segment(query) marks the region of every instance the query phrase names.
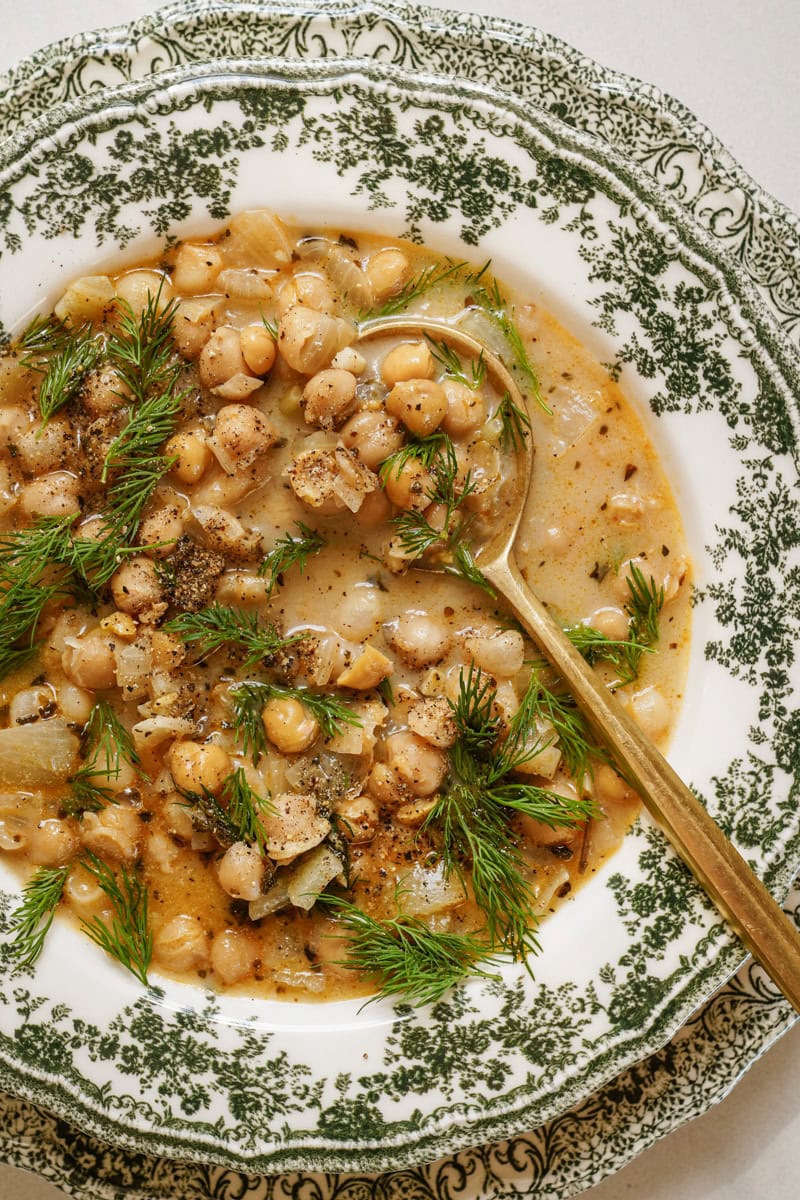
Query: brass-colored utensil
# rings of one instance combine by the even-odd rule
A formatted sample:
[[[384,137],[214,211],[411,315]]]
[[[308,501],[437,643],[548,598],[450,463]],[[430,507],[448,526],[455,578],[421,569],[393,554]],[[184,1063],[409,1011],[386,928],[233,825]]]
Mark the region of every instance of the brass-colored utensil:
[[[534,452],[531,436],[519,453],[515,497],[509,508],[509,518],[475,553],[481,573],[509,603],[517,617],[566,684],[591,725],[635,784],[645,806],[725,918],[794,1008],[800,1013],[800,935],[784,912],[700,802],[569,641],[521,575],[513,551],[530,484]],[[527,411],[527,401],[507,367],[481,341],[456,326],[422,316],[378,318],[360,325],[360,339],[386,335],[429,336],[473,357],[482,355],[488,371],[523,411]]]

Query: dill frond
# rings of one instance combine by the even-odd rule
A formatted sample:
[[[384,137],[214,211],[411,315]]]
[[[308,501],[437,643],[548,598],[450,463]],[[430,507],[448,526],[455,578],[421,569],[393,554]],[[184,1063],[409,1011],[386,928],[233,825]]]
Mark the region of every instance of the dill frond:
[[[66,865],[59,867],[39,867],[24,887],[22,901],[12,914],[8,927],[11,934],[10,952],[20,967],[31,967],[38,959],[41,954],[47,934],[52,924],[70,868]]]
[[[268,597],[277,585],[281,575],[295,565],[304,573],[309,556],[317,553],[328,544],[323,535],[312,529],[300,521],[295,521],[298,535],[293,535],[288,532],[278,539],[272,550],[266,555],[258,569],[259,576],[267,578],[266,592]]]
[[[148,897],[146,888],[138,878],[123,866],[118,876],[91,851],[85,851],[78,862],[92,875],[112,904],[114,914],[108,924],[98,916],[81,921],[81,928],[97,945],[129,971],[146,987],[149,983],[147,973],[152,955],[153,937],[148,924]]]
[[[300,639],[298,635],[287,638],[282,637],[272,623],[260,623],[257,612],[248,613],[241,609],[216,602],[194,613],[182,613],[163,626],[167,631],[176,633],[187,644],[194,646],[200,658],[204,658],[222,648],[232,646],[247,652],[243,669],[248,670],[262,663],[269,663],[277,653]]]
[[[320,902],[331,908],[344,930],[348,945],[347,955],[339,963],[344,967],[376,982],[379,990],[370,1001],[389,996],[399,997],[419,1006],[436,1002],[453,986],[468,976],[497,979],[497,974],[485,969],[497,961],[484,942],[474,935],[433,931],[419,918],[400,913],[387,921],[377,921],[344,897],[326,893]]]

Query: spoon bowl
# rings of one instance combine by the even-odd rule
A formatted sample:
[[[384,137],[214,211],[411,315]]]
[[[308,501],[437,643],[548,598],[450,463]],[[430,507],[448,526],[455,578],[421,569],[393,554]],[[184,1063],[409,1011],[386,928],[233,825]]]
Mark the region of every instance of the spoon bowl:
[[[643,804],[726,920],[796,1010],[800,1013],[800,942],[795,927],[711,816],[610,690],[577,651],[523,577],[513,552],[531,481],[534,457],[533,437],[527,436],[517,448],[517,469],[512,491],[508,498],[508,520],[499,523],[486,542],[476,548],[475,560],[486,581],[509,603],[515,615],[568,688],[582,712],[641,797]],[[442,340],[463,353],[483,358],[486,368],[524,413],[528,402],[505,363],[480,340],[456,326],[422,316],[379,318],[360,325],[360,339],[385,335],[422,336]],[[441,571],[445,568],[418,558],[416,568]]]

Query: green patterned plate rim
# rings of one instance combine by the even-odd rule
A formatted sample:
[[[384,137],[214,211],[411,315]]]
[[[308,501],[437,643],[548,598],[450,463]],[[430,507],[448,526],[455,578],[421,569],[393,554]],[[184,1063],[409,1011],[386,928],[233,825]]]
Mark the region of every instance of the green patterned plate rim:
[[[718,370],[722,370],[725,359],[725,354],[719,355],[719,361],[713,358],[712,352],[715,348],[714,337],[723,337],[722,328],[726,330],[724,336],[730,337],[732,328],[735,332],[738,353],[749,356],[749,362],[755,364],[753,378],[756,382],[756,394],[760,402],[757,413],[751,399],[744,408],[744,414],[740,411],[742,398],[746,397],[748,381],[732,378],[711,380],[700,378],[705,390],[701,388],[698,395],[697,416],[704,407],[703,400],[708,400],[708,408],[713,408],[716,403],[723,406],[722,414],[728,428],[733,431],[733,436],[744,440],[743,453],[748,447],[768,450],[769,465],[761,463],[762,481],[766,481],[768,492],[771,485],[777,516],[785,518],[790,511],[785,500],[781,506],[781,486],[785,472],[794,473],[794,414],[782,399],[783,384],[793,375],[796,366],[793,362],[791,347],[775,326],[765,304],[769,304],[770,288],[764,286],[764,279],[757,279],[756,283],[761,294],[761,300],[757,291],[742,282],[741,286],[727,287],[719,291],[718,296],[725,301],[716,319],[720,326],[709,336],[705,336],[703,322],[696,323],[692,331],[696,338],[700,338],[706,361],[713,359]],[[560,148],[561,154],[554,157],[550,150],[543,149],[543,141],[538,145],[539,155],[536,173],[537,199],[546,198],[552,202],[548,212],[555,210],[555,216],[547,219],[563,224],[568,223],[567,215],[571,219],[575,206],[586,207],[587,180],[585,176],[578,182],[578,173],[573,156],[581,155],[583,164],[590,164],[589,190],[592,190],[591,173],[594,173],[595,184],[605,172],[616,173],[615,185],[629,189],[630,194],[639,198],[642,208],[631,216],[628,210],[625,215],[634,224],[644,222],[647,211],[654,211],[653,196],[647,196],[648,204],[640,198],[648,192],[643,179],[644,172],[637,168],[627,169],[603,150],[598,152],[595,135],[588,136],[584,130],[577,129],[574,123],[567,123],[559,113],[556,120],[544,113],[538,115],[535,121],[526,115],[526,111],[518,111],[510,97],[505,100],[500,93],[494,96],[487,92],[482,96],[480,89],[463,85],[459,89],[460,111],[454,115],[453,111],[448,112],[440,92],[437,103],[439,110],[446,113],[448,121],[453,122],[446,130],[431,125],[427,131],[427,137],[435,139],[440,138],[439,148],[445,132],[451,135],[455,129],[463,137],[475,160],[476,169],[496,169],[496,157],[488,154],[485,145],[478,145],[482,138],[498,136],[497,129],[491,129],[491,123],[486,115],[491,109],[513,115],[518,122],[530,121],[542,139],[547,134]],[[35,1060],[37,1051],[40,1058],[37,1065],[51,1067],[53,1063],[64,1070],[64,1077],[67,1086],[63,1094],[55,1098],[52,1079],[38,1082],[38,1087],[33,1087],[29,1077],[25,1085],[18,1088],[22,1093],[57,1107],[62,1114],[72,1118],[101,1134],[105,1133],[117,1140],[143,1148],[144,1136],[140,1130],[120,1134],[119,1129],[112,1130],[103,1125],[103,1119],[96,1113],[91,1115],[82,1109],[80,1100],[68,1094],[77,1087],[80,1092],[81,1071],[76,1068],[74,1055],[70,1054],[79,1027],[74,1022],[70,1025],[72,1014],[61,1012],[63,1006],[53,1005],[52,997],[47,999],[31,991],[20,997],[21,988],[17,987],[13,1000],[17,1015],[23,1014],[22,1023],[15,1032],[22,1030],[24,1035],[21,1040],[30,1056]],[[777,807],[767,813],[769,819],[758,824],[758,816],[752,811],[754,798],[761,796],[757,789],[757,776],[763,773],[763,766],[759,767],[756,762],[746,762],[742,768],[741,764],[728,779],[729,787],[717,792],[717,802],[723,819],[728,820],[732,829],[757,860],[761,853],[764,857],[763,868],[776,892],[788,885],[792,867],[797,861],[796,830],[787,832],[784,828],[784,816],[781,812],[781,804],[786,805],[789,800],[780,796],[777,790],[781,764],[777,762],[771,764],[770,781],[776,784]],[[705,951],[716,942],[722,952],[715,960],[713,953],[700,971],[694,987],[677,988],[681,998],[675,1006],[665,1005],[660,1014],[661,1019],[649,1042],[646,1038],[637,1042],[639,1054],[653,1050],[665,1040],[675,1023],[685,1016],[690,1006],[702,997],[711,985],[713,979],[721,980],[734,964],[739,956],[737,951],[709,916],[702,903],[679,873],[673,879],[670,875],[670,886],[678,889],[680,904],[689,904],[689,909],[701,924],[705,921],[705,934],[708,944]],[[379,1115],[377,1126],[375,1113],[365,1102],[365,1095],[369,1089],[355,1087],[355,1107],[352,1106],[353,1096],[346,1090],[353,1085],[352,1080],[341,1084],[340,1098],[336,1104],[327,1106],[331,1111],[326,1118],[327,1122],[325,1126],[326,1144],[310,1151],[304,1148],[301,1158],[294,1161],[313,1166],[323,1163],[330,1168],[344,1161],[367,1168],[376,1164],[376,1158],[364,1149],[360,1159],[353,1149],[344,1150],[347,1137],[353,1137],[355,1128],[362,1131],[372,1122],[372,1127],[380,1132],[381,1124],[386,1125],[384,1118]],[[419,1138],[413,1144],[400,1147],[398,1142],[386,1157],[386,1165],[396,1165],[420,1157],[423,1153],[440,1152],[449,1145],[463,1145],[476,1139],[476,1134],[491,1136],[511,1130],[508,1119],[491,1117],[488,1124],[483,1120],[474,1121],[474,1108],[471,1114],[466,1106],[457,1113],[458,1120],[467,1119],[458,1130],[454,1141],[452,1134],[444,1136],[445,1140],[436,1140],[438,1134],[431,1140],[429,1133],[420,1137],[419,1116],[415,1113],[410,1123],[406,1120],[402,1135],[404,1139]],[[126,105],[135,98],[149,97],[149,101],[142,105],[141,114],[144,121],[166,120],[168,116],[187,113],[192,107],[191,98],[188,93],[182,93],[180,105],[169,99],[167,83],[171,85],[176,96],[180,71],[162,78],[163,86],[157,92],[146,84],[139,84],[104,93],[102,97],[71,102],[71,110],[73,117],[83,111],[89,119],[94,109],[113,108],[112,100],[125,100]],[[286,106],[287,97],[293,96],[292,105],[296,105],[298,94],[302,94],[302,85],[308,78],[299,67],[294,67],[295,79],[292,74],[293,68],[286,63],[281,69],[285,86],[281,94],[283,105],[270,112],[264,98],[268,93],[261,89],[261,108],[256,102],[257,87],[250,103],[256,107],[247,113],[252,119],[253,111],[257,112],[257,133],[250,129],[242,132],[241,127],[230,135],[234,140],[234,148],[244,159],[257,147],[245,144],[248,137],[260,136],[259,132],[271,124],[277,127],[279,120],[283,131],[284,124],[288,126],[302,114],[302,124],[310,115],[317,133],[322,128],[320,115],[309,111],[308,105],[290,113]],[[141,1027],[139,1037],[143,1034],[149,1037],[155,1032],[155,1044],[160,1047],[159,1037],[163,1037],[167,1029],[172,1037],[178,1032],[186,1038],[187,1044],[203,1041],[199,1034],[201,1029],[204,1038],[214,1023],[210,1017],[205,1025],[206,1014],[196,1014],[181,1021],[185,1014],[179,1010],[176,1019],[166,1019],[162,1012],[145,1012],[134,1004],[126,1013],[129,1022],[138,1021]],[[368,94],[362,90],[368,83],[372,88],[372,103],[376,103],[374,97],[388,94],[387,90],[401,77],[394,67],[391,72],[392,82],[387,81],[386,72],[377,67],[368,69],[366,63],[354,74],[355,67],[339,62],[335,70],[329,62],[326,67],[329,78],[338,77],[339,85],[345,87],[362,87],[361,98]],[[193,1142],[179,1131],[174,1137],[162,1117],[156,1120],[159,1129],[152,1146],[157,1149],[165,1149],[170,1153],[183,1155],[191,1154],[191,1150],[200,1151],[210,1159],[217,1158],[222,1162],[243,1161],[242,1154],[230,1153],[230,1147],[210,1147]],[[758,656],[754,661],[743,661],[726,655],[725,647],[721,643],[717,648],[712,648],[711,657],[716,669],[728,674],[729,679],[738,679],[749,686],[764,678],[759,673],[764,665]],[[427,120],[432,120],[430,99],[436,97],[436,81],[423,77],[417,62],[416,70],[408,75],[406,98],[413,94],[413,105],[428,112]],[[456,230],[469,244],[470,238],[483,237],[491,233],[491,223],[498,215],[496,211],[489,219],[489,227],[485,232],[480,222],[486,223],[486,216],[462,211],[454,217]],[[512,209],[530,207],[529,203],[532,193],[525,190],[526,183],[531,187],[533,178],[525,180],[518,161],[513,164],[518,173],[509,180],[503,179],[507,186],[503,194],[509,196],[513,202]],[[702,229],[693,231],[692,239],[682,227],[678,242],[688,248],[691,241],[691,251],[688,255],[693,270],[698,271],[702,256],[709,253],[709,237]],[[3,215],[4,227],[7,237],[11,239],[7,244],[7,256],[14,253],[15,221],[25,223],[37,207],[32,201],[26,205],[18,203]],[[610,888],[624,923],[626,915],[629,922],[640,917],[636,910],[634,892],[622,879],[614,885],[617,889],[616,893]],[[669,422],[674,414],[676,420],[693,414],[680,412],[684,402],[679,403],[677,412],[672,406],[676,395],[682,394],[667,386],[655,392],[656,407],[661,413],[660,420]],[[771,723],[769,734],[773,735],[780,724],[779,731],[783,740],[779,742],[780,752],[785,754],[791,729],[791,714],[777,714],[769,711],[762,720],[765,726]],[[457,1006],[439,1014],[433,1021],[433,1027],[441,1032],[455,1019],[461,1022],[460,1029],[477,1023],[470,1020],[467,1009],[458,1010]],[[752,496],[739,496],[741,512],[737,512],[737,517],[743,520],[748,529],[755,530],[759,523]],[[661,854],[661,847],[650,831],[644,828],[637,835],[640,857],[652,856],[656,853]],[[795,549],[794,544],[784,545],[773,537],[765,550],[772,554],[778,553],[781,567],[791,569],[791,552]],[[629,1023],[641,1012],[643,1001],[652,1002],[654,994],[651,989],[649,993],[645,990],[641,996],[633,997],[629,990],[627,996],[628,1010],[625,1018]],[[100,1030],[80,1029],[85,1039],[102,1062],[102,1055],[109,1050],[108,1042],[103,1042]],[[398,1046],[402,1040],[404,1048],[400,1052],[400,1057],[406,1056],[406,1065],[414,1058],[408,1058],[408,1046],[413,1044],[414,1022],[407,1021],[399,1025]],[[277,1166],[286,1161],[284,1148],[271,1156],[259,1158],[258,1154],[248,1153],[248,1162],[262,1167]],[[60,122],[64,120],[68,113],[55,109],[48,118],[41,118],[39,125],[30,132],[40,138],[49,119],[52,131],[57,130]],[[494,1082],[484,1077],[470,1079],[463,1096],[480,1096],[480,1085],[491,1087]],[[599,1073],[594,1076],[595,1085],[619,1069],[619,1064],[606,1060],[599,1064]],[[660,205],[661,215],[671,222],[676,218],[674,196],[665,196]],[[736,543],[732,529],[730,545],[726,546],[723,538],[716,547],[721,567],[725,559],[735,551]],[[61,208],[58,207],[59,197],[55,198],[53,211],[63,222],[67,214],[68,188],[62,188]],[[211,214],[219,219],[224,213],[212,211],[210,206],[219,202],[220,190],[200,193]],[[667,241],[662,244],[667,248],[669,262],[674,266],[675,259],[680,258],[673,243],[674,228],[667,230]],[[345,166],[340,151],[334,146],[326,165],[351,170],[352,164]],[[734,394],[739,405],[736,412],[724,408],[725,392],[729,392],[737,384]],[[118,220],[113,235],[120,241],[124,240],[123,232],[129,228],[121,216],[112,214],[113,220]],[[619,316],[619,304],[615,309],[613,305],[598,314],[600,320],[612,325],[615,313]],[[35,163],[35,170],[47,177],[47,149],[42,156],[41,149]],[[216,104],[224,104],[223,92],[218,92],[212,97],[213,88],[206,89],[206,98],[211,108]],[[609,264],[606,260],[602,262],[595,256],[593,266],[591,259],[587,259],[591,269],[608,275]],[[157,209],[151,219],[155,225],[174,218],[175,214]],[[8,144],[14,147],[13,154],[18,156],[22,153],[26,138],[24,134],[17,138],[12,138]],[[568,157],[571,162],[570,170],[553,175],[555,161],[564,162]],[[791,331],[794,327],[786,315],[789,310],[784,302],[781,308],[780,319],[786,329]],[[50,1039],[48,1050],[49,1059],[44,1053],[41,1045],[36,1045],[37,1038],[41,1039],[45,1029]],[[100,139],[113,137],[109,127],[101,130],[96,121],[96,136]],[[229,6],[254,18],[255,12],[253,6]],[[654,231],[648,230],[647,238],[639,247],[639,251],[651,246]],[[162,131],[162,150],[169,150],[170,144],[168,132]],[[499,212],[500,224],[512,219],[513,211]],[[71,185],[80,182],[83,187],[91,183],[91,168],[88,176],[78,181],[73,180]],[[630,349],[633,343],[617,338],[617,347]],[[725,254],[724,269],[720,268],[723,276],[732,269]],[[538,1117],[542,1110],[524,1109],[526,1115]],[[282,19],[288,20],[289,8],[283,5],[280,10]],[[518,1130],[523,1109],[519,1109],[514,1118]],[[318,82],[323,72],[319,63],[314,74]],[[222,6],[216,6],[211,16],[219,16],[223,11]],[[640,312],[632,317],[640,323],[647,313]],[[20,1081],[6,1077],[6,1086],[11,1087]],[[239,69],[257,71],[253,65],[241,64]],[[195,1100],[184,1091],[181,1096],[182,1102]],[[122,1050],[132,1052],[135,1039],[130,1044],[122,1046]],[[193,1123],[187,1119],[186,1126],[194,1124],[195,1134],[200,1127],[198,1122]],[[745,640],[747,653],[751,652],[752,633],[750,641]],[[414,218],[414,212],[407,212],[403,215],[408,225],[408,217]],[[185,198],[172,196],[172,202],[178,204]],[[96,177],[99,172],[99,159],[93,167]],[[473,1043],[473,1065],[477,1065],[477,1057]],[[784,725],[776,722],[777,716],[782,720],[785,715],[787,719]],[[532,144],[526,145],[526,152],[533,155]],[[623,281],[611,279],[611,283],[619,287]],[[626,1050],[630,1052],[634,1043],[629,1040]],[[30,1057],[25,1063],[26,1069],[31,1070]],[[636,999],[639,1007],[631,1006],[632,997]],[[603,178],[603,184],[613,190],[607,179]],[[307,91],[307,99],[312,97],[313,87]],[[162,1086],[167,1084],[166,1076],[161,1076]],[[162,37],[167,26],[162,24],[160,28]],[[650,389],[649,400],[654,400],[654,391]],[[782,524],[779,531],[780,537],[785,537]],[[257,1110],[251,1106],[251,1115],[258,1115]],[[753,348],[755,341],[761,349],[756,352]],[[115,1053],[120,1050],[120,1042],[118,1037]],[[695,308],[701,307],[699,300],[695,298]],[[452,201],[452,197],[444,196],[442,201]],[[790,763],[791,770],[796,772],[796,764]],[[375,1089],[375,1076],[372,1080],[372,1093]],[[663,987],[658,999],[664,1000]],[[456,1109],[451,1107],[449,1114],[451,1118]],[[115,1037],[122,1027],[118,1022]],[[409,178],[404,178],[405,187],[410,183]],[[360,76],[358,85],[354,82],[356,75]],[[681,262],[681,267],[688,270],[686,263]],[[738,293],[734,302],[732,290]],[[237,1063],[241,1065],[242,1057],[240,1053]],[[558,1103],[563,1107],[564,1095]],[[217,35],[219,27],[215,27],[213,34]],[[596,188],[598,197],[603,189]],[[333,6],[328,6],[328,12],[333,12]],[[7,1005],[9,993],[4,993]],[[204,1136],[208,1131],[208,1124],[205,1125]],[[125,1119],[130,1121],[130,1110]],[[0,272],[4,269],[0,259]],[[374,25],[369,32],[374,35]],[[508,136],[504,126],[503,136]],[[392,15],[397,10],[392,6]],[[180,120],[188,119],[183,114]],[[448,1068],[452,1073],[452,1062]],[[216,44],[213,40],[207,46]],[[40,1020],[46,1014],[47,1020]],[[741,630],[743,637],[747,631]],[[237,135],[240,142],[235,143]],[[787,784],[786,797],[789,793]],[[33,1018],[38,1012],[38,1019]],[[191,1037],[188,1031],[191,1026]],[[480,119],[475,118],[480,113]],[[450,1142],[445,1141],[450,1136]],[[385,1150],[378,1152],[386,1154]]]

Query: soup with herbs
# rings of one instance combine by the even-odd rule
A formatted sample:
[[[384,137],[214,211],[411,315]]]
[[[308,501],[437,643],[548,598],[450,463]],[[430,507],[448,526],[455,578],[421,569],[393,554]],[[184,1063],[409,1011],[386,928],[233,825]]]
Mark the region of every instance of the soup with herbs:
[[[481,541],[502,520],[526,438],[535,445],[534,478],[517,546],[519,563],[568,634],[656,742],[666,739],[680,698],[688,633],[688,568],[680,519],[659,461],[617,385],[551,317],[481,269],[387,237],[294,228],[261,210],[240,214],[214,240],[185,242],[142,267],[80,278],[0,356],[0,851],[25,867],[23,892],[7,932],[20,963],[34,962],[58,908],[144,983],[153,971],[292,1001],[385,993],[425,1002],[466,975],[491,973],[503,956],[519,959],[535,950],[537,920],[588,877],[624,836],[638,803],[561,684],[480,573]],[[528,401],[521,409],[479,354],[464,354],[443,338],[367,332],[370,318],[388,314],[429,317],[469,333],[506,364]]]

